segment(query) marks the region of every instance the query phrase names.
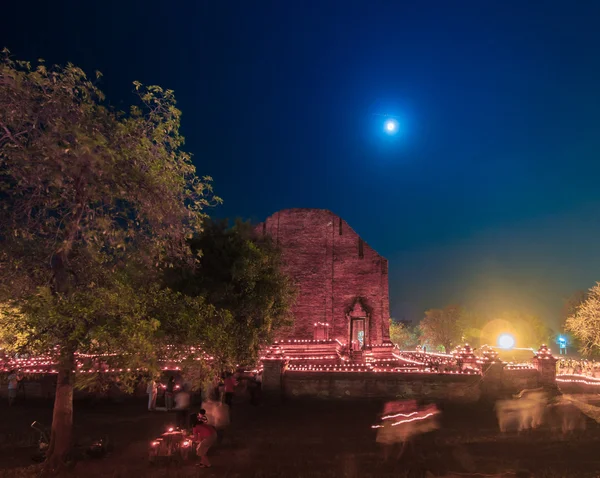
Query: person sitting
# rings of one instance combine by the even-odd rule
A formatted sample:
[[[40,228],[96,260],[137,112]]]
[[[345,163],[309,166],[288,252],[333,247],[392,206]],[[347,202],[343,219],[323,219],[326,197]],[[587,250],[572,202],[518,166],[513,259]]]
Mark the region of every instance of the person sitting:
[[[217,433],[215,428],[207,424],[207,420],[205,416],[200,416],[198,422],[193,429],[194,441],[198,442],[196,453],[200,460],[199,467],[211,467],[211,464],[206,455],[208,451],[214,444],[217,438]]]

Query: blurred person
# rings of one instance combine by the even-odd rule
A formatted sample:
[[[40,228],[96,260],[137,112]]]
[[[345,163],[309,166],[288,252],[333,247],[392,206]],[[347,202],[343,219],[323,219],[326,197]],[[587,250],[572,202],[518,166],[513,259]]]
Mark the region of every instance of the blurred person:
[[[216,443],[217,437],[217,433],[215,428],[207,423],[207,418],[203,416],[193,428],[194,441],[198,443],[196,449],[196,453],[200,460],[199,467],[211,467],[211,463],[206,455],[211,447]]]
[[[224,401],[229,407],[231,410],[235,391],[235,389],[238,383],[234,376],[231,372],[227,372],[224,382]]]
[[[173,409],[174,399],[175,381],[173,376],[170,376],[166,387],[165,396],[166,407],[167,411],[171,410]]]
[[[153,377],[148,383],[146,392],[148,395],[148,411],[152,411],[156,410],[156,403],[158,391],[158,385],[155,379]]]
[[[16,370],[12,370],[8,377],[8,402],[9,406],[14,405],[16,399],[18,386],[18,376]]]
[[[546,408],[548,404],[548,393],[541,388],[535,389],[525,389],[511,399],[498,400],[495,406],[500,432],[516,431],[520,431],[537,428],[542,425],[544,418]]]
[[[207,423],[211,425],[216,429],[218,437],[218,442],[221,443],[224,437],[225,429],[230,425],[230,410],[228,405],[219,401],[208,400],[202,403],[203,410],[207,419]]]
[[[434,404],[419,408],[415,400],[407,400],[405,401],[395,401],[386,403],[378,424],[373,426],[377,431],[376,442],[383,446],[384,460],[388,459],[395,448],[400,446],[397,456],[398,459],[402,456],[408,444],[417,436],[438,429],[437,417],[440,412]]]
[[[190,394],[188,390],[187,384],[182,387],[182,390],[175,395],[175,409],[177,413],[177,426],[181,429],[187,429],[188,423],[188,419],[190,404]]]
[[[555,432],[559,431],[565,436],[578,430],[584,430],[586,427],[586,416],[597,422],[600,422],[600,407],[594,406],[571,395],[562,395],[555,399],[553,403],[548,407],[548,420],[550,428]]]

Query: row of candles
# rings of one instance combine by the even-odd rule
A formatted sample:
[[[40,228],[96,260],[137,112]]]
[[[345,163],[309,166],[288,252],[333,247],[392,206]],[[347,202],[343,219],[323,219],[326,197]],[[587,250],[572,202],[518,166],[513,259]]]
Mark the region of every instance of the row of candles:
[[[600,378],[596,378],[583,375],[571,374],[557,374],[556,381],[566,383],[581,383],[587,385],[600,386]]]
[[[378,368],[363,364],[354,366],[332,365],[288,365],[286,371],[297,372],[377,372],[375,373],[384,372],[419,373],[423,373],[455,375],[479,375],[479,371],[474,369],[466,369],[462,371],[448,371],[440,372],[429,369],[423,369],[412,367],[400,367]]]

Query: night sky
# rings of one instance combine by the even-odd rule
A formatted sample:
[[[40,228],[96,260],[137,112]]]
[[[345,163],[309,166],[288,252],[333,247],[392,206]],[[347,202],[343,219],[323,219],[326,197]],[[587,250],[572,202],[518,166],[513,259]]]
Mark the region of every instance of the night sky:
[[[327,208],[344,218],[369,244],[390,260],[390,292],[393,317],[420,320],[424,309],[459,302],[491,314],[513,309],[540,314],[553,326],[560,310],[561,298],[600,279],[600,222],[598,213],[600,202],[600,2],[458,1],[421,2],[287,1],[118,1],[7,2],[0,16],[0,43],[21,59],[43,58],[52,63],[73,62],[89,72],[103,71],[102,87],[111,103],[120,108],[132,101],[132,80],[174,89],[183,113],[183,132],[200,174],[210,174],[225,204],[212,212],[213,216],[250,218],[258,222],[277,210],[292,207]],[[401,131],[394,137],[383,134],[385,114],[397,119]]]

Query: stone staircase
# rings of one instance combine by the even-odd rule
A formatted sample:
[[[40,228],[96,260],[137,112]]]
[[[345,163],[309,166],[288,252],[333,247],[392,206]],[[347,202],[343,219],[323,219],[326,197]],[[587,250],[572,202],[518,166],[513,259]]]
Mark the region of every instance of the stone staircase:
[[[363,350],[354,350],[350,352],[350,360],[354,363],[365,363],[365,354]]]
[[[296,361],[298,360],[303,361],[313,360],[324,361],[335,361],[339,360],[341,347],[338,341],[332,340],[290,340],[288,341],[281,341],[274,344],[270,349],[272,350],[277,349],[285,359]]]

